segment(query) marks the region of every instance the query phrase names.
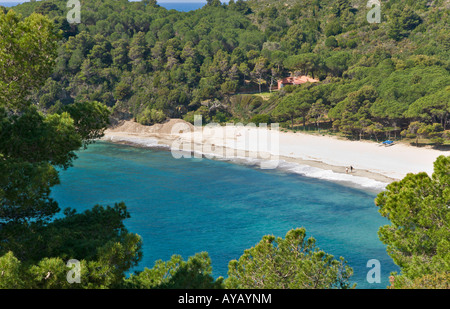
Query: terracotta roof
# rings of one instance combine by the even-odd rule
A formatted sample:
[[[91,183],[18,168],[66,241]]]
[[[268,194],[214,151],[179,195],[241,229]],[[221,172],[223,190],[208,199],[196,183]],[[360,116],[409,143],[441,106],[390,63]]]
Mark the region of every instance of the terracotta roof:
[[[303,84],[309,82],[313,83],[318,82],[320,81],[312,78],[308,76],[299,76],[297,77],[288,77],[278,81],[284,84],[292,84],[296,85]]]

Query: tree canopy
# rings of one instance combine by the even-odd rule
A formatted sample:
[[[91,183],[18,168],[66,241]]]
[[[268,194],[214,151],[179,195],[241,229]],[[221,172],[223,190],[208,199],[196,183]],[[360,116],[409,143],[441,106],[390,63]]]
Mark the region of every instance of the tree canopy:
[[[136,2],[104,0],[88,1],[81,6],[83,22],[79,24],[64,24],[65,0],[25,3],[12,9],[27,16],[35,12],[50,17],[62,34],[58,49],[55,69],[42,87],[33,91],[32,100],[45,110],[74,103],[95,101],[112,108],[112,115],[116,120],[133,119],[143,124],[150,125],[171,118],[193,119],[192,114],[203,114],[206,121],[220,120],[224,121],[248,122],[253,116],[271,114],[271,120],[292,125],[298,121],[302,122],[304,129],[307,122],[324,123],[336,131],[348,137],[361,139],[400,138],[411,123],[418,121],[425,125],[441,124],[445,128],[428,139],[435,145],[448,144],[448,107],[439,102],[446,99],[450,85],[448,35],[448,14],[443,0],[430,3],[422,1],[391,1],[383,5],[383,16],[381,24],[369,24],[367,18],[366,1],[307,1],[302,5],[293,1],[282,2],[271,0],[232,1],[225,5],[217,1],[209,1],[203,8],[189,12],[169,11],[153,2]],[[282,113],[288,96],[294,96],[291,100],[297,100],[296,91],[312,94],[315,100],[309,103],[309,110],[319,99],[327,113],[318,121],[316,117],[305,118],[305,113]],[[276,88],[277,80],[290,75],[309,75],[320,80],[316,87],[322,84],[333,84],[333,91],[315,95],[314,87],[300,86],[290,92]],[[363,115],[346,118],[348,97],[363,86],[372,86],[376,92],[376,97],[365,105]],[[233,100],[244,93],[261,93],[266,91],[271,93],[268,103],[246,109],[245,113],[235,107]],[[220,108],[211,108],[211,102],[220,101]]]
[[[101,136],[109,121],[109,111],[107,107],[95,101],[79,102],[66,106],[55,107],[53,112],[41,108],[31,100],[31,94],[44,84],[53,70],[59,36],[51,20],[39,14],[32,14],[24,19],[11,10],[6,13],[0,10],[0,69],[2,73],[0,83],[0,264],[1,271],[0,288],[66,288],[71,285],[66,279],[67,268],[65,259],[76,257],[83,265],[84,282],[80,287],[100,288],[117,286],[123,279],[127,270],[137,265],[142,257],[140,236],[127,232],[123,222],[129,215],[123,202],[110,207],[97,206],[81,215],[67,208],[61,216],[59,205],[51,196],[51,188],[59,183],[59,169],[68,169],[76,158],[75,152],[82,146]]]
[[[390,224],[380,228],[379,232],[380,240],[387,245],[388,254],[392,257],[394,262],[401,267],[401,276],[396,279],[396,286],[401,288],[401,282],[425,279],[425,276],[434,276],[438,274],[444,274],[450,272],[450,203],[450,157],[440,156],[434,164],[434,174],[430,177],[427,173],[411,174],[407,175],[403,180],[388,185],[385,191],[379,194],[375,201],[381,215],[389,219]]]
[[[316,248],[315,239],[311,237],[307,238],[305,228],[300,228],[289,231],[284,238],[267,235],[254,247],[246,250],[239,260],[234,260],[229,263],[228,277],[225,282],[227,288],[260,289],[314,289],[337,288],[352,288],[349,279],[353,273],[352,269],[347,266],[343,258],[337,260],[331,255]]]

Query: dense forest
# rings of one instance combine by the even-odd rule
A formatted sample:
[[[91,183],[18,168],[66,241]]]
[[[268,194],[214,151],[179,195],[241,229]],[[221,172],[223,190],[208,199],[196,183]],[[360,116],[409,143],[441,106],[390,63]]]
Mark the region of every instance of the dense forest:
[[[133,118],[144,124],[160,122],[169,117],[191,118],[194,113],[201,113],[207,121],[282,121],[289,125],[314,123],[318,128],[329,124],[332,129],[354,138],[389,136],[427,137],[436,144],[444,144],[448,134],[449,90],[449,44],[448,1],[383,1],[383,23],[367,24],[364,1],[247,1],[230,1],[228,5],[212,0],[202,9],[187,13],[165,10],[153,1],[129,2],[122,0],[82,1],[82,24],[67,24],[65,1],[28,2],[13,8],[0,8],[0,288],[133,288],[157,289],[168,288],[271,288],[353,288],[351,265],[320,250],[316,241],[301,228],[288,231],[285,237],[264,236],[260,242],[229,263],[228,278],[213,278],[211,261],[206,251],[185,259],[178,255],[132,274],[127,273],[142,260],[142,238],[126,229],[123,221],[131,216],[123,202],[110,206],[97,205],[81,214],[72,209],[61,210],[50,189],[59,183],[59,171],[70,168],[78,150],[101,136],[111,121]],[[392,183],[374,200],[380,214],[390,222],[379,229],[379,237],[402,273],[393,275],[390,288],[449,288],[450,256],[450,157],[441,156],[435,161],[433,174],[408,174],[403,180]],[[312,75],[320,82],[275,89],[276,80],[291,73]],[[80,281],[67,275],[72,257],[79,261]]]
[[[143,124],[159,123],[169,118],[181,118],[193,122],[193,114],[202,114],[204,122],[279,122],[285,127],[326,129],[353,139],[370,139],[375,140],[405,138],[417,144],[421,139],[439,146],[449,141],[450,81],[450,29],[449,2],[444,0],[381,1],[381,23],[368,23],[367,16],[370,9],[365,0],[329,0],[277,1],[267,0],[231,1],[227,4],[211,0],[201,9],[189,12],[168,11],[152,0],[134,2],[106,0],[81,1],[82,23],[68,25],[66,1],[48,0],[21,4],[13,9],[25,17],[35,12],[49,16],[62,32],[54,71],[43,87],[33,93],[33,102],[43,110],[56,111],[74,102],[95,101],[111,108],[113,120],[134,119]],[[321,82],[277,89],[277,80],[292,74],[315,77]]]

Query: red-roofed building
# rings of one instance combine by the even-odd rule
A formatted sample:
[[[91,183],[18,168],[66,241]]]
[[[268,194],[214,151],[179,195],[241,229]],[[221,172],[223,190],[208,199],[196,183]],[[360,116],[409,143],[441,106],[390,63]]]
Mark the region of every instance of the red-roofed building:
[[[312,78],[308,76],[299,76],[297,77],[293,76],[289,76],[291,77],[287,77],[280,80],[278,80],[278,89],[280,89],[287,85],[299,85],[304,84],[308,82],[312,83],[316,83],[320,81]]]

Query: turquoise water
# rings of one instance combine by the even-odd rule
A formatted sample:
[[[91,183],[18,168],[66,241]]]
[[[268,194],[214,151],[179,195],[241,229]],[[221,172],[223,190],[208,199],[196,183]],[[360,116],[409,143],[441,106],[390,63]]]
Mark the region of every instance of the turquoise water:
[[[0,0],[0,6],[8,7],[12,7],[22,3],[24,2],[1,2]]]
[[[275,170],[266,171],[246,166],[206,159],[174,159],[168,151],[147,149],[101,142],[90,146],[87,150],[81,151],[73,167],[61,173],[61,185],[54,188],[53,193],[61,208],[72,207],[82,212],[96,204],[109,205],[122,201],[126,203],[132,217],[125,222],[129,230],[142,236],[144,244],[144,258],[137,269],[153,266],[157,259],[168,260],[174,254],[180,254],[186,259],[198,252],[207,251],[212,259],[214,276],[226,276],[228,262],[241,256],[244,250],[253,246],[266,234],[284,237],[291,228],[305,227],[309,236],[316,238],[318,247],[337,257],[344,256],[355,272],[353,279],[360,288],[385,288],[388,284],[389,273],[397,269],[386,253],[384,245],[378,240],[377,233],[379,227],[388,222],[378,214],[374,201],[375,194],[333,183]],[[370,259],[378,259],[381,263],[382,279],[381,284],[367,284],[366,274],[370,269],[365,266]]]

